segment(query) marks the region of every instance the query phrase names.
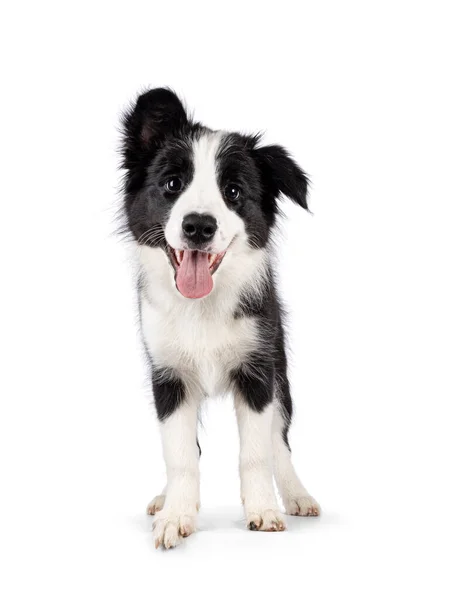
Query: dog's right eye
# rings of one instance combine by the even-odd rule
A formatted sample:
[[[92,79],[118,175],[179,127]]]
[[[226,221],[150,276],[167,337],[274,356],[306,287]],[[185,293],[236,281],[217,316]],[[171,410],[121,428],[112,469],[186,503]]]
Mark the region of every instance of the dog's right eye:
[[[180,191],[181,191],[183,184],[181,179],[177,177],[171,177],[165,184],[165,188],[168,192],[172,193],[176,193]]]

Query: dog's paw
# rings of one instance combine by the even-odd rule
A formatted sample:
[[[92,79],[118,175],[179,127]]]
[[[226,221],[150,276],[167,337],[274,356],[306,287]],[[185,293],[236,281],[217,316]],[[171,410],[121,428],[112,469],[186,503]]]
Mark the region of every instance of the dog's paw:
[[[281,531],[285,530],[286,526],[284,519],[280,512],[278,510],[266,509],[268,510],[252,511],[254,512],[249,511],[246,515],[247,526],[250,530],[265,531]]]
[[[285,504],[286,513],[290,515],[299,516],[320,516],[320,506],[312,496],[308,495],[302,495],[289,499]]]
[[[187,537],[196,531],[196,516],[185,514],[179,515],[172,513],[167,513],[160,511],[156,517],[153,526],[153,533],[155,548],[161,546],[167,549],[172,548],[178,545],[183,537]]]
[[[164,506],[165,499],[165,495],[158,495],[148,504],[147,509],[147,514],[150,515],[155,515],[155,513],[162,510]]]

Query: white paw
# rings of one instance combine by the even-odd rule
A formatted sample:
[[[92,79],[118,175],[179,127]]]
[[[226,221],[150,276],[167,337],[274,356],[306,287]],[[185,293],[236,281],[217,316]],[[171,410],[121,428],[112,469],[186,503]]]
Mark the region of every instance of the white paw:
[[[246,511],[246,518],[247,526],[250,530],[267,531],[281,531],[285,530],[286,526],[284,519],[279,510],[267,509],[265,510]]]
[[[161,546],[167,549],[174,547],[179,544],[182,538],[188,536],[194,532],[196,528],[196,515],[192,515],[184,514],[180,515],[173,513],[167,513],[163,510],[156,515],[153,525],[153,533],[155,548]]]
[[[289,499],[285,504],[286,513],[290,515],[301,516],[320,516],[320,506],[312,496],[308,495],[301,495]]]
[[[147,514],[152,515],[153,515],[157,512],[162,510],[164,506],[165,499],[165,495],[158,495],[148,504],[147,509]]]

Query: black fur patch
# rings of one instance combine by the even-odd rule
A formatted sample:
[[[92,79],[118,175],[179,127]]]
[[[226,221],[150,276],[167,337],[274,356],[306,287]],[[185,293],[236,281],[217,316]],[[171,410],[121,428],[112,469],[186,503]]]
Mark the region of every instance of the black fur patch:
[[[274,384],[274,365],[270,355],[263,353],[256,353],[249,356],[245,362],[237,369],[231,372],[230,376],[235,389],[246,403],[256,412],[260,412],[273,400]]]
[[[277,145],[273,145],[255,149],[253,155],[262,175],[264,192],[268,196],[277,197],[282,194],[307,210],[307,196],[309,180],[304,171],[298,166],[285,149]]]
[[[152,383],[154,398],[158,419],[162,421],[169,416],[178,408],[185,398],[185,385],[179,376],[174,372],[166,369],[162,370],[153,368],[152,377]]]

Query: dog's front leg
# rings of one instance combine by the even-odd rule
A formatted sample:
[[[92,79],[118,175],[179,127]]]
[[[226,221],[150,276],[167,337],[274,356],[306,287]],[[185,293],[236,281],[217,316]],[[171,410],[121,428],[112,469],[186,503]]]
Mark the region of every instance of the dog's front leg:
[[[179,396],[180,388],[179,382],[166,381],[159,388],[155,381],[153,386],[156,404],[161,424],[161,431],[164,457],[166,465],[167,477],[166,495],[163,509],[157,513],[154,523],[154,539],[156,549],[160,545],[169,548],[176,546],[180,541],[182,537],[186,537],[195,531],[197,514],[199,507],[199,467],[198,462],[199,456],[196,438],[198,401],[186,394]],[[174,399],[178,393],[177,401],[171,408],[170,414],[164,414],[158,408],[164,400],[167,409],[167,399]],[[176,390],[170,386],[177,386]]]
[[[235,406],[240,438],[240,462],[241,498],[244,505],[247,527],[252,530],[273,531],[280,531],[285,529],[285,522],[278,508],[273,482],[272,449],[272,443],[271,436],[274,407],[272,397],[272,382],[270,378],[263,382],[259,377],[254,380],[245,373],[244,377],[237,377],[237,388],[235,398]]]

